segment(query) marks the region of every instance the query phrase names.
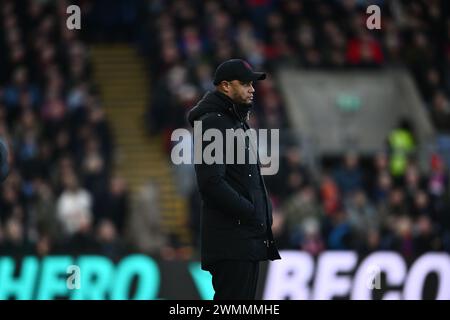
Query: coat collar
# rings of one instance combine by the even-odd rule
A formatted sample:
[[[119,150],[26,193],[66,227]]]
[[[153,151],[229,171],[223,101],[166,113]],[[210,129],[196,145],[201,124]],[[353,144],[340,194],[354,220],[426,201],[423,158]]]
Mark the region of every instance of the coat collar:
[[[212,93],[216,96],[223,102],[223,108],[224,106],[227,110],[229,112],[236,117],[239,121],[243,122],[247,120],[248,120],[249,115],[251,110],[251,106],[238,104],[234,103],[232,99],[225,94],[217,90],[216,90]]]

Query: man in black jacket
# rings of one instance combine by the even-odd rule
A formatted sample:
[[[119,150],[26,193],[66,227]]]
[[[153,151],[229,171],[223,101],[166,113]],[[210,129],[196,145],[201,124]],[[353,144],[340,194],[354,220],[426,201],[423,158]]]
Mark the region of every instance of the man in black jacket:
[[[226,141],[221,154],[223,161],[211,164],[201,163],[195,165],[197,181],[202,198],[201,233],[201,268],[212,273],[212,282],[215,292],[214,299],[255,299],[259,267],[259,261],[281,259],[274,242],[271,228],[272,224],[272,206],[261,174],[258,153],[247,138],[236,135],[233,145],[239,146],[238,139],[243,138],[245,150],[234,150],[234,161],[226,161],[231,141]],[[188,120],[193,128],[196,121],[200,121],[202,126],[202,135],[209,129],[219,130],[225,142],[226,130],[250,130],[247,121],[254,94],[253,81],[266,79],[264,73],[254,72],[247,62],[237,59],[232,59],[221,64],[216,70],[214,77],[215,91],[207,93],[188,114]],[[245,151],[245,162],[236,162],[236,154]],[[258,161],[249,161],[251,152]],[[202,141],[202,152],[209,143]]]

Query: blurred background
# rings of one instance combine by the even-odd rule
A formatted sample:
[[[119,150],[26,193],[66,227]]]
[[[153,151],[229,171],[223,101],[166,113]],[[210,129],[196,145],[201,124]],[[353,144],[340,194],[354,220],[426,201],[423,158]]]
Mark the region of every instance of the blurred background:
[[[18,260],[29,255],[39,260],[54,256],[100,255],[115,263],[136,252],[157,261],[162,278],[154,297],[167,297],[196,298],[209,296],[191,279],[174,284],[199,257],[200,201],[192,165],[173,166],[169,155],[174,144],[170,138],[173,129],[189,127],[184,116],[208,90],[214,90],[211,76],[220,62],[235,57],[245,59],[256,69],[268,72],[269,78],[256,84],[256,99],[250,123],[255,128],[280,129],[280,169],[277,175],[265,177],[274,209],[273,231],[281,249],[303,252],[316,259],[324,252],[350,250],[361,258],[378,251],[394,251],[409,264],[428,252],[450,252],[450,193],[449,176],[450,154],[450,17],[444,0],[226,0],[156,0],[98,1],[0,0],[0,136],[9,143],[11,172],[0,188],[0,256]],[[66,8],[73,3],[81,8],[81,30],[68,30]],[[366,28],[367,6],[374,4],[381,8],[381,30]],[[190,145],[189,134],[183,142]],[[182,286],[193,289],[184,293]]]

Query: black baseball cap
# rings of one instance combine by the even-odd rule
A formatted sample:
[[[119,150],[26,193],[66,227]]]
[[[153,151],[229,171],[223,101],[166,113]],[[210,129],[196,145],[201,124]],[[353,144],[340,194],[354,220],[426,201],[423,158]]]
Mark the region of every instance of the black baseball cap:
[[[239,59],[231,59],[224,62],[218,66],[215,72],[213,81],[214,85],[218,85],[222,81],[227,81],[238,80],[243,82],[247,82],[260,80],[264,80],[266,77],[266,73],[260,72],[254,72],[252,68],[249,63],[243,60]]]

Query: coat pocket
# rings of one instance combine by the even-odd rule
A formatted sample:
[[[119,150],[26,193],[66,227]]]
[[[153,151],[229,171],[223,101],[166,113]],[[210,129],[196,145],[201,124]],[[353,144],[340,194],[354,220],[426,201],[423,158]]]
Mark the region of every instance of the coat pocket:
[[[257,191],[251,193],[252,197],[252,202],[254,206],[254,215],[252,221],[253,226],[255,227],[258,233],[262,233],[266,232],[268,227],[267,224],[268,224],[267,219],[267,210],[265,200],[262,193]]]

